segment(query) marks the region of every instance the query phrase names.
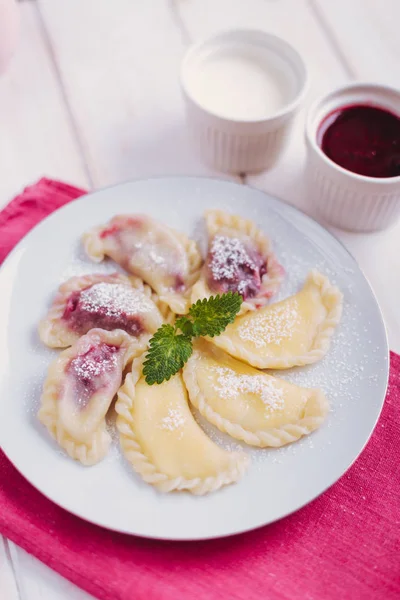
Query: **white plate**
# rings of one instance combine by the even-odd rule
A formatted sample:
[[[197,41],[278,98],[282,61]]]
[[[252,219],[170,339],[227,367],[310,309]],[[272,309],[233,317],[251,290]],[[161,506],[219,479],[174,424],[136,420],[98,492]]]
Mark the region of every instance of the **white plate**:
[[[57,211],[25,237],[5,262],[0,272],[0,439],[3,450],[21,473],[46,496],[67,510],[89,521],[114,530],[148,537],[180,540],[218,537],[245,531],[279,519],[309,502],[335,482],[355,460],[369,438],[382,408],[388,378],[388,346],[382,316],[372,291],[354,260],[338,241],[316,223],[292,208],[261,192],[247,187],[216,180],[180,177],[131,182],[91,194]],[[161,494],[141,481],[131,470],[120,454],[116,440],[108,457],[98,465],[88,468],[79,465],[62,453],[36,419],[42,383],[53,352],[41,346],[36,331],[38,321],[44,314],[59,283],[74,274],[98,271],[99,267],[85,260],[79,241],[83,231],[108,219],[116,213],[144,212],[192,235],[199,235],[202,211],[211,207],[220,207],[253,219],[271,236],[277,253],[287,270],[287,276],[279,297],[283,297],[298,289],[310,269],[316,267],[331,278],[345,294],[343,321],[334,337],[332,348],[326,358],[316,365],[279,373],[297,383],[324,388],[333,408],[322,428],[301,441],[282,449],[247,449],[253,463],[243,481],[205,497],[194,497],[187,493]],[[207,425],[207,431],[225,446],[236,447],[236,443]],[[112,269],[110,263],[99,270]]]

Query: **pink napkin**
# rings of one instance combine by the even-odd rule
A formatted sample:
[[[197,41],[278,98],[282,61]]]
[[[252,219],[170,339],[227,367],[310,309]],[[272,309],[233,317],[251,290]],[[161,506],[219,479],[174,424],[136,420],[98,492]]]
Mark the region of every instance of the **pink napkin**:
[[[391,352],[390,385],[382,415],[371,439],[361,456],[337,484],[305,508],[274,524],[249,533],[216,541],[192,543],[157,542],[113,533],[80,520],[59,508],[33,488],[14,468],[0,451],[0,532],[76,584],[102,600],[354,600],[398,600],[400,596],[400,478],[399,474],[400,440],[400,356]],[[44,216],[84,192],[57,182],[42,179],[37,185],[29,187],[0,214],[0,255],[3,259],[13,245]]]

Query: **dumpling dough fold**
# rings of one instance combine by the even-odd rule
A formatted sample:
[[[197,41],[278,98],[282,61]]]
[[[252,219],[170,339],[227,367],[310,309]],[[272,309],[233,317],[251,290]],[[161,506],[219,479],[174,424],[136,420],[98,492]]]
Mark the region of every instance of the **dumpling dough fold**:
[[[193,287],[191,299],[192,303],[200,299],[230,291],[240,293],[243,298],[240,314],[259,308],[267,303],[270,297],[274,295],[279,288],[284,275],[284,270],[273,252],[270,240],[259,230],[254,222],[237,215],[233,215],[221,210],[208,210],[204,213],[209,241],[208,253],[198,281]]]
[[[124,331],[116,330],[111,332],[99,329],[93,329],[65,350],[51,363],[43,389],[38,417],[58,444],[73,458],[85,465],[92,465],[100,461],[106,454],[110,445],[111,437],[106,428],[105,418],[114,397],[120,387],[124,368],[133,358],[134,350],[131,337]]]
[[[313,269],[300,292],[281,301],[264,307],[254,312],[239,316],[225,330],[220,336],[212,338],[212,343],[237,358],[257,368],[287,369],[291,367],[315,363],[328,352],[333,333],[341,318],[343,298],[342,294],[337,287],[331,284],[327,277]]]
[[[90,258],[96,262],[101,262],[106,255],[111,258],[130,273],[142,279],[155,290],[161,301],[166,303],[175,313],[182,314],[188,311],[191,287],[198,277],[201,264],[201,256],[195,242],[182,233],[175,230],[145,215],[117,215],[111,219],[108,224],[94,228],[83,235],[83,242],[86,252]]]
[[[142,375],[142,359],[135,359],[132,366],[132,373],[128,374],[124,384],[118,394],[118,399],[115,407],[118,414],[117,423],[123,452],[135,471],[148,483],[152,484],[160,491],[187,490],[194,494],[200,495],[214,491],[241,478],[248,464],[248,456],[243,452],[228,452],[212,442],[196,422],[188,405],[187,393],[180,373],[159,385],[149,386]]]
[[[322,390],[302,388],[251,367],[235,359],[206,341],[197,341],[192,355],[183,369],[183,378],[192,403],[206,419],[222,431],[253,446],[264,447],[278,447],[293,442],[315,430],[322,424],[328,411],[328,403]]]

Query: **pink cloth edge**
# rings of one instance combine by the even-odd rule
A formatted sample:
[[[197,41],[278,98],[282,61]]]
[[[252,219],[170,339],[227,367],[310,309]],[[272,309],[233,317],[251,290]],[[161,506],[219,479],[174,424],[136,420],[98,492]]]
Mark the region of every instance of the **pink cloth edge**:
[[[23,191],[13,199],[0,211],[0,228],[6,228],[6,235],[0,238],[0,265],[18,242],[32,229],[45,218],[58,209],[68,203],[87,193],[85,190],[74,186],[45,178],[43,178],[35,184],[30,185],[23,189]]]

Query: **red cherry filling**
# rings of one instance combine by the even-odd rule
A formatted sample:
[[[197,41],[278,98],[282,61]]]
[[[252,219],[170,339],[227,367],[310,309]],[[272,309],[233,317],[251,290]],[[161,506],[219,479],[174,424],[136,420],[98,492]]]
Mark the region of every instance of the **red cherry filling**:
[[[222,236],[215,236],[212,241],[206,263],[206,270],[208,286],[212,291],[220,293],[233,292],[237,292],[241,294],[244,300],[248,298],[254,298],[258,293],[261,286],[261,278],[267,271],[267,266],[262,256],[254,249],[244,243],[241,239]]]
[[[184,292],[185,288],[185,282],[183,278],[180,274],[176,274],[178,275],[175,275],[175,279],[174,288],[177,292],[182,293]]]
[[[121,329],[136,337],[144,332],[144,323],[137,313],[144,312],[149,309],[141,304],[141,297],[133,289],[126,285],[104,282],[93,285],[83,290],[73,292],[69,298],[63,314],[63,319],[67,321],[70,328],[81,335],[93,328],[100,328],[110,331],[117,329]]]
[[[143,222],[140,218],[136,217],[130,217],[122,220],[120,219],[116,219],[111,221],[109,226],[103,229],[100,234],[100,238],[103,239],[110,236],[117,236],[125,230],[132,229],[136,229],[142,227]]]
[[[103,239],[111,235],[113,235],[119,233],[120,229],[120,227],[116,225],[113,225],[103,230],[100,234],[100,238]]]
[[[104,343],[91,347],[84,353],[71,360],[66,370],[67,373],[72,376],[74,383],[74,392],[77,404],[82,409],[86,407],[93,395],[106,386],[112,372],[118,365],[118,357],[119,347]]]

